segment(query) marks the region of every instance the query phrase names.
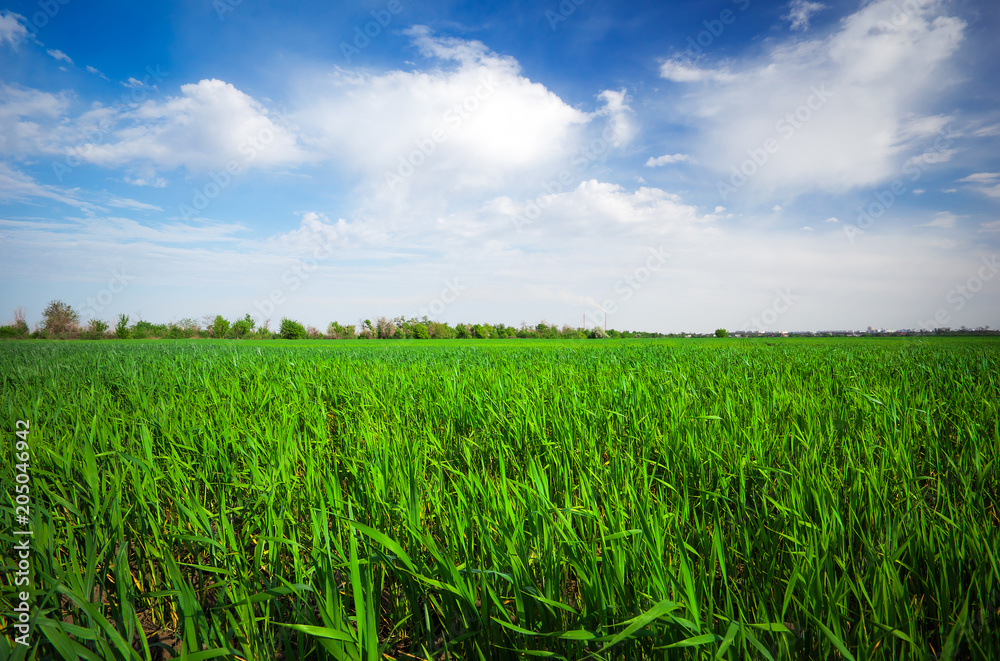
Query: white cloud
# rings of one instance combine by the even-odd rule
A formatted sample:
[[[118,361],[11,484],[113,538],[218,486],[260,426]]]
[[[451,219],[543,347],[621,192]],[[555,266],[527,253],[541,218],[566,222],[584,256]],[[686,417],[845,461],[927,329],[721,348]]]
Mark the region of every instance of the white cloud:
[[[139,177],[131,178],[133,177],[126,176],[124,180],[126,183],[137,186],[150,186],[156,188],[162,188],[166,187],[168,182],[165,178],[153,176],[149,178]]]
[[[10,202],[14,201],[29,202],[39,198],[52,200],[76,208],[86,211],[92,211],[100,208],[78,198],[78,191],[61,189],[55,186],[40,184],[32,177],[13,168],[8,164],[0,161],[0,201]]]
[[[85,69],[89,73],[96,75],[106,80],[110,80],[105,74],[95,67],[91,65],[86,65]]]
[[[838,223],[839,221],[840,220],[836,217],[830,217],[824,220],[824,222],[833,223]]]
[[[39,118],[56,119],[61,117],[67,110],[69,102],[65,94],[53,94],[29,88],[25,88],[15,84],[9,85],[0,82],[0,118],[6,122],[19,118]]]
[[[352,227],[342,218],[333,224],[324,213],[311,211],[302,214],[300,225],[297,229],[269,237],[265,240],[264,245],[267,251],[272,253],[293,256],[307,256],[319,250],[324,253],[331,248],[345,248],[349,237],[354,234],[355,238],[361,234],[357,229]]]
[[[630,142],[636,131],[632,117],[633,113],[625,90],[606,90],[600,93],[599,98],[605,103],[604,108],[597,111],[596,115],[608,117],[608,128],[610,129],[612,138],[611,143],[613,147],[620,147]]]
[[[804,231],[815,231],[813,230],[815,229],[810,226],[803,226],[801,229]]]
[[[107,202],[108,206],[133,210],[164,211],[161,207],[127,198],[121,198],[113,195],[110,200]]]
[[[631,237],[662,238],[666,236],[691,238],[706,232],[715,232],[713,222],[725,209],[718,206],[714,214],[702,214],[693,206],[686,204],[679,196],[654,187],[643,186],[631,192],[616,184],[591,179],[580,183],[577,187],[569,191],[545,196],[536,202],[544,211],[540,217],[523,226],[517,235],[538,248],[549,244],[560,253],[565,252],[567,237],[601,237],[612,242],[629,241]],[[525,205],[503,196],[484,204],[484,211],[497,217],[506,233],[514,230],[510,217],[521,212]]]
[[[989,137],[1000,136],[1000,124],[994,124],[976,129],[971,133],[975,137]]]
[[[954,228],[958,217],[950,212],[938,212],[931,221],[918,225],[920,227],[928,227],[948,229]]]
[[[581,131],[598,116],[606,116],[627,135],[632,130],[624,92],[607,91],[600,95],[604,106],[589,114],[570,106],[545,87],[522,76],[517,61],[488,51],[481,43],[432,36],[428,29],[420,27],[407,31],[425,55],[445,60],[447,68],[376,73],[335,69],[319,80],[310,76],[300,82],[302,88],[295,117],[312,148],[335,158],[340,167],[360,173],[371,188],[371,198],[395,205],[406,196],[497,190],[520,182],[538,186],[540,175],[549,173],[556,164],[567,161],[580,144]]]
[[[957,181],[964,182],[982,184],[990,184],[1000,179],[1000,173],[982,172],[984,173],[976,173],[963,178]]]
[[[462,64],[475,63],[486,59],[495,57],[483,43],[478,41],[469,41],[451,37],[435,36],[429,27],[422,25],[417,25],[402,31],[405,35],[410,36],[413,42],[425,57],[454,61]],[[514,64],[513,58],[502,58],[509,61],[509,63]]]
[[[316,159],[299,145],[296,135],[261,104],[232,85],[219,80],[211,79],[181,86],[182,96],[148,101],[134,109],[122,111],[116,120],[119,127],[109,140],[102,144],[87,145],[81,150],[86,160],[99,165],[113,167],[131,164],[147,164],[160,169],[186,168],[191,171],[203,171],[215,168],[223,168],[232,161],[243,167],[268,167],[297,164]]]
[[[69,100],[65,94],[54,94],[15,85],[6,85],[0,81],[0,152],[7,155],[44,152],[53,150],[57,141],[58,121],[64,117],[69,105]]]
[[[957,181],[971,184],[973,189],[988,196],[1000,198],[1000,173],[983,172],[973,174]]]
[[[943,12],[944,3],[937,0],[914,0],[905,6],[916,8],[912,14],[899,16],[895,0],[875,0],[841,21],[840,29],[826,37],[780,43],[741,72],[720,77],[707,74],[712,69],[668,70],[675,63],[666,62],[664,74],[675,79],[712,80],[716,82],[696,89],[678,102],[702,133],[694,158],[720,171],[720,182],[729,183],[734,171],[755,154],[759,157],[769,140],[778,148],[772,153],[764,153],[765,164],[747,168],[755,171],[744,190],[755,200],[781,193],[795,195],[809,191],[841,192],[858,187],[875,185],[900,174],[907,159],[918,155],[944,162],[955,152],[952,144],[935,144],[936,132],[943,132],[952,117],[927,113],[956,79],[949,69],[949,59],[962,40],[966,23]]]
[[[688,161],[690,155],[677,153],[679,154],[668,155],[664,155],[657,157],[650,157],[645,164],[646,167],[658,167],[669,164]]]
[[[1000,232],[1000,220],[983,223],[980,226],[980,232]]]
[[[792,0],[789,6],[789,13],[781,18],[791,23],[790,28],[793,30],[804,30],[808,29],[811,16],[817,12],[827,7],[827,6],[821,3],[804,0]]]
[[[58,61],[64,61],[70,64],[74,64],[73,63],[72,59],[62,51],[57,49],[47,49],[46,53]]]
[[[16,51],[21,42],[27,38],[28,32],[23,22],[25,21],[24,17],[20,15],[6,10],[0,11],[0,46],[7,42],[12,49]]]
[[[731,74],[727,68],[715,69],[709,69],[701,68],[689,60],[674,58],[666,60],[660,67],[660,77],[676,82],[700,82],[709,81],[723,83],[734,82],[738,80],[738,76]]]

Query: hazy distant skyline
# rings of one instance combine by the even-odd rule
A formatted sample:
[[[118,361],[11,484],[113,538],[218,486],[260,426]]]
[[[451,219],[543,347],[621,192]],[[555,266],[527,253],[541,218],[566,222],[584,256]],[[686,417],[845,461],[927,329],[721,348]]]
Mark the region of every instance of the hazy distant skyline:
[[[613,3],[596,0],[496,3],[381,1],[354,4],[223,0],[151,4],[44,0],[0,5],[0,323],[20,304],[33,324],[51,299],[62,299],[89,317],[112,321],[120,312],[158,322],[215,315],[296,320],[318,326],[380,316],[430,317],[450,322],[597,324],[647,331],[778,330],[1000,326],[1000,108],[998,10],[993,3],[914,0],[773,3],[754,0]]]

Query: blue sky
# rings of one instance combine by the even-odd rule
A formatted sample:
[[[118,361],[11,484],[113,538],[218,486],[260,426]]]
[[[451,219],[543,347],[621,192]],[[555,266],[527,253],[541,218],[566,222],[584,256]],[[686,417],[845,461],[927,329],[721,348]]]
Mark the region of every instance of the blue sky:
[[[485,3],[386,1],[354,3],[211,0],[168,3],[40,1],[0,3],[0,311],[23,306],[33,324],[51,299],[63,299],[88,317],[111,321],[120,313],[157,322],[250,314],[274,328],[285,315],[318,327],[378,316],[428,317],[450,322],[554,323],[663,331],[776,330],[1000,326],[1000,71],[996,3],[930,0],[645,2],[612,3],[601,0]]]

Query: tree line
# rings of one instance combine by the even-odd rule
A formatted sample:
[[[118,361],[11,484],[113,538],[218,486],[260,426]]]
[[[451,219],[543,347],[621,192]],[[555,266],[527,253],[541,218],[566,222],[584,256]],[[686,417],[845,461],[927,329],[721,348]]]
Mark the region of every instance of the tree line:
[[[0,327],[0,338],[25,339],[192,339],[198,338],[233,339],[509,339],[517,338],[534,339],[668,338],[666,334],[637,331],[621,331],[596,327],[588,329],[550,324],[543,321],[533,326],[523,323],[519,327],[484,323],[451,325],[427,318],[383,317],[360,320],[355,324],[332,321],[324,331],[288,318],[282,318],[277,328],[272,331],[269,320],[259,324],[249,314],[234,320],[227,320],[221,315],[207,315],[200,321],[190,318],[159,324],[121,314],[113,324],[94,318],[82,324],[78,312],[61,300],[50,301],[35,329],[28,328],[23,308],[17,308],[12,323]]]

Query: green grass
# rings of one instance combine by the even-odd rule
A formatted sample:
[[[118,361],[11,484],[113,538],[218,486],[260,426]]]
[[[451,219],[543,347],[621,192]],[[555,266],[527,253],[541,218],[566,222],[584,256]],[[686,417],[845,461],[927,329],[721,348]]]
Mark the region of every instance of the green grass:
[[[579,342],[0,342],[1,413],[9,447],[17,419],[31,419],[35,621],[30,649],[0,638],[0,658],[159,658],[168,646],[187,659],[231,658],[430,659],[548,658],[593,659],[852,659],[1000,658],[1000,342],[990,339],[585,341]],[[13,566],[13,459],[2,468],[5,520],[0,545],[6,577]],[[15,599],[6,579],[0,607],[8,627]]]

